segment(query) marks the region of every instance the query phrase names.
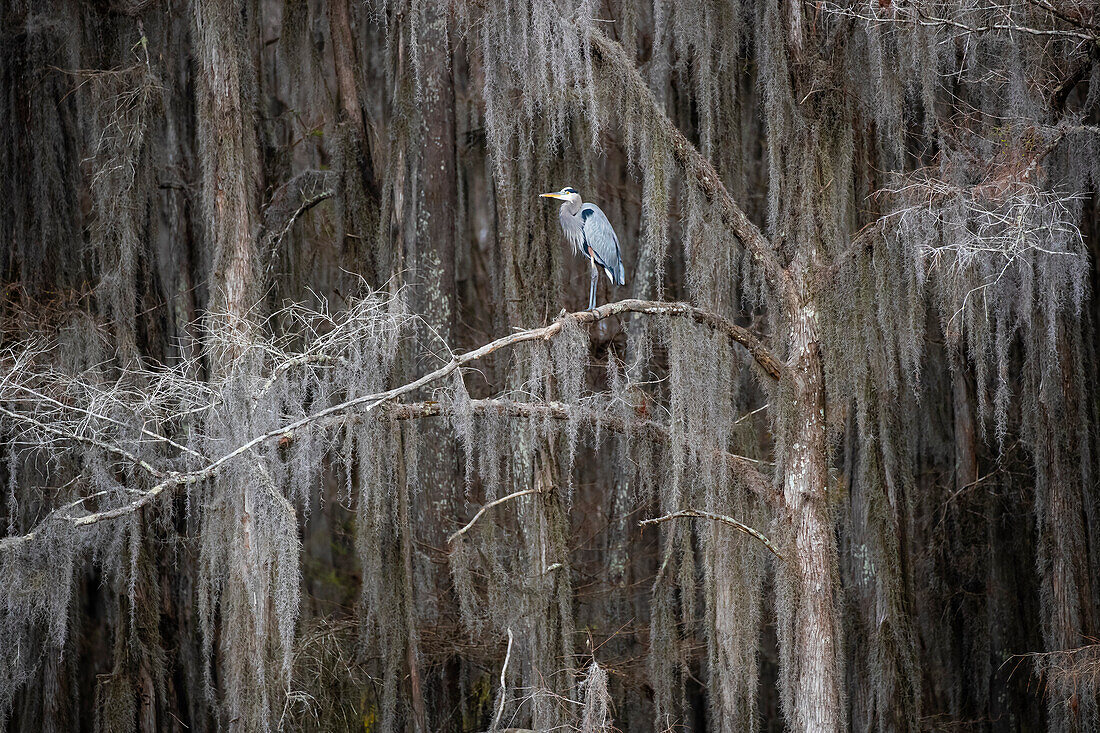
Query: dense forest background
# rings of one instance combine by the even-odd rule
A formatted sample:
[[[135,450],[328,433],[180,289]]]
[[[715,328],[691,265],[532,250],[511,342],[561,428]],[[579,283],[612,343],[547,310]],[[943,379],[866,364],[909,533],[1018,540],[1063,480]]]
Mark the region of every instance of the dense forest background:
[[[9,730],[731,731],[1096,730],[1100,727],[1100,506],[1097,502],[1100,316],[1095,296],[1100,235],[1100,4],[1092,0],[450,0],[7,0],[0,8],[0,567],[0,727]],[[600,285],[599,308],[585,312],[589,271],[560,236],[556,205],[536,196],[569,185],[604,208],[622,241],[627,286]]]

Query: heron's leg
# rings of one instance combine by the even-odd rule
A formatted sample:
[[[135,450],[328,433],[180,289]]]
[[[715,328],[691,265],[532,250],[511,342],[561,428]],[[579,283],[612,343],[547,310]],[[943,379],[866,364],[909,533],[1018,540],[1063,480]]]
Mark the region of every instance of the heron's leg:
[[[596,305],[596,293],[597,289],[599,272],[596,266],[593,264],[591,278],[590,293],[589,310],[595,309]]]

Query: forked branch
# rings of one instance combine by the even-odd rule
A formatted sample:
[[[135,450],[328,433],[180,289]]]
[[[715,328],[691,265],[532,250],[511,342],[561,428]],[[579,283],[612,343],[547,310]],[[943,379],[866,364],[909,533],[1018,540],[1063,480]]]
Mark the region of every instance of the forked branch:
[[[793,298],[795,294],[791,275],[782,265],[775,246],[748,217],[730,194],[710,161],[691,143],[668,117],[637,69],[620,45],[598,30],[591,30],[589,34],[594,62],[602,65],[607,73],[615,79],[622,90],[637,102],[638,107],[671,144],[673,155],[692,185],[696,186],[716,207],[722,222],[741,242],[751,254],[756,265],[785,298]]]
[[[606,304],[593,310],[564,315],[547,326],[517,332],[495,340],[479,348],[454,357],[447,363],[415,380],[393,389],[361,396],[323,409],[253,438],[202,467],[188,472],[158,472],[149,465],[142,466],[154,475],[164,477],[155,486],[131,502],[114,508],[77,517],[59,517],[55,511],[47,521],[61,519],[79,527],[128,515],[141,509],[166,491],[204,481],[217,475],[226,465],[264,443],[293,435],[295,431],[321,423],[337,415],[344,415],[354,410],[368,412],[384,404],[445,378],[464,366],[505,348],[526,342],[551,339],[561,331],[568,319],[574,319],[578,323],[593,323],[619,314],[634,313],[688,317],[722,332],[748,349],[765,373],[776,379],[783,373],[784,366],[751,332],[721,317],[686,304],[636,300],[631,299]],[[0,551],[12,549],[32,540],[41,533],[44,524],[40,524],[27,534],[0,539]],[[103,444],[102,448],[141,465],[142,461],[137,457],[113,446]],[[81,436],[65,434],[58,437],[82,440]]]
[[[291,229],[294,223],[311,208],[335,195],[336,191],[337,175],[331,171],[307,170],[297,175],[277,189],[264,209],[263,215],[264,233],[262,251],[269,261],[269,267],[274,262],[279,243]]]

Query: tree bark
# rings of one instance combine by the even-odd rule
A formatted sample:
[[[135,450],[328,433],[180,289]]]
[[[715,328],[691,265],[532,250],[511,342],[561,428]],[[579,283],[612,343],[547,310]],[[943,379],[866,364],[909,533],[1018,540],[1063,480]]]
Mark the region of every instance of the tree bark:
[[[1038,533],[1037,562],[1039,574],[1043,641],[1047,652],[1071,650],[1086,645],[1095,634],[1095,612],[1092,608],[1084,502],[1083,453],[1079,435],[1086,429],[1080,417],[1074,336],[1066,323],[1058,325],[1058,359],[1062,375],[1061,384],[1039,386],[1040,426],[1046,427],[1037,435],[1036,522]],[[1095,730],[1100,713],[1095,697],[1081,693],[1077,679],[1058,679],[1057,670],[1048,670],[1052,677],[1048,705],[1048,726],[1055,731]]]
[[[971,389],[963,366],[959,365],[952,373],[953,418],[955,451],[955,492],[961,492],[971,486],[978,480],[977,447],[977,430]]]
[[[838,731],[843,728],[841,634],[837,606],[837,548],[827,492],[827,470],[824,374],[817,332],[817,313],[812,301],[803,305],[794,316],[791,329],[789,417],[783,484],[784,505],[790,521],[787,554],[792,558],[783,571],[785,576],[777,605],[782,631],[780,639],[785,681],[785,705],[789,724],[797,731]]]
[[[373,286],[379,287],[391,270],[385,255],[368,244],[374,241],[378,224],[378,212],[381,198],[370,145],[368,119],[360,97],[356,74],[357,62],[348,0],[333,0],[327,3],[339,118],[342,129],[343,165],[341,172],[341,204],[343,211],[344,244],[356,269]],[[356,245],[348,241],[353,237]]]
[[[333,50],[334,69],[337,86],[337,99],[342,119],[353,127],[359,139],[365,141],[366,137],[366,128],[355,78],[356,65],[350,15],[347,0],[334,0],[327,4],[328,14]]]
[[[456,218],[458,202],[455,139],[455,103],[449,35],[449,11],[445,3],[431,3],[425,8],[419,43],[422,62],[420,85],[421,142],[415,237],[409,259],[413,266],[413,290],[417,312],[421,314],[425,325],[423,343],[446,359],[446,349],[455,349],[454,336],[456,300],[455,264]],[[426,435],[422,477],[433,490],[436,506],[428,509],[436,516],[455,517],[455,493],[459,470],[453,441],[447,426],[433,426]],[[433,523],[438,535],[434,540],[444,539],[443,524]]]
[[[455,89],[452,60],[451,15],[449,2],[426,3],[416,28],[419,63],[412,66],[417,78],[418,131],[412,138],[419,141],[419,152],[409,151],[410,156],[418,156],[414,235],[410,238],[407,262],[412,266],[411,278],[413,306],[423,319],[421,343],[443,360],[457,347],[455,339],[456,287],[456,229],[458,202]],[[462,480],[454,438],[450,425],[440,421],[430,421],[423,426],[418,475],[423,488],[417,492],[418,539],[436,547],[445,546],[448,529],[445,521],[429,521],[433,518],[456,518],[462,503]],[[418,586],[436,589],[430,600],[424,599],[412,608],[421,623],[457,623],[448,569],[423,560],[415,570],[426,581]],[[439,666],[424,683],[432,693],[427,715],[435,719],[433,728],[442,724],[442,716],[462,702],[460,689],[452,689],[445,683],[446,666]],[[428,726],[422,701],[420,726]]]
[[[214,276],[214,291],[211,295],[210,310],[216,318],[222,318],[233,346],[225,357],[230,360],[239,354],[251,330],[248,314],[254,301],[255,236],[258,210],[259,173],[257,143],[250,112],[242,100],[242,84],[240,6],[230,0],[211,0],[194,4],[198,72],[196,88],[199,123],[199,148],[202,172],[202,205],[205,234],[210,246]]]
[[[198,69],[196,86],[204,227],[213,268],[213,288],[208,309],[207,336],[214,348],[208,352],[212,373],[224,375],[247,366],[241,363],[253,336],[252,308],[257,299],[257,246],[260,175],[258,148],[252,111],[244,95],[244,78],[253,43],[252,25],[242,18],[244,7],[234,0],[210,0],[193,4]],[[225,583],[219,602],[222,650],[219,656],[219,692],[226,705],[226,727],[233,730],[263,730],[270,725],[266,684],[262,674],[269,636],[277,625],[272,617],[268,623],[257,615],[272,616],[272,599],[262,580],[264,562],[254,520],[258,500],[256,482],[230,478],[222,480],[228,516],[219,520],[232,538],[225,578],[211,578],[206,582]]]
[[[416,733],[424,733],[427,729],[427,718],[425,709],[423,691],[418,662],[417,612],[414,594],[413,555],[412,545],[414,541],[409,515],[410,501],[407,470],[404,460],[399,460],[396,465],[398,491],[398,514],[402,576],[402,589],[405,630],[405,655],[409,678],[409,694],[412,713],[412,730]],[[405,440],[403,432],[398,432],[402,456],[405,451]]]

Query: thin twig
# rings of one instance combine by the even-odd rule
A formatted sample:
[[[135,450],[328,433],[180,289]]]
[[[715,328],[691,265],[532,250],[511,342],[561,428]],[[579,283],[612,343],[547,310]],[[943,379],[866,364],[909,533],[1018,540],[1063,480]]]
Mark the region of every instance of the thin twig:
[[[726,524],[758,540],[779,559],[784,559],[782,555],[771,541],[761,532],[730,517],[713,513],[688,509],[675,512],[659,517],[640,521],[639,526],[645,526],[657,524],[679,518],[704,518]]]
[[[1039,37],[1054,37],[1071,38],[1087,42],[1094,42],[1100,39],[1097,34],[1057,28],[1047,29],[1030,27],[1014,23],[993,22],[982,25],[969,25],[953,19],[928,15],[918,8],[912,15],[901,13],[895,16],[889,16],[862,12],[832,4],[826,4],[824,10],[834,15],[853,18],[869,22],[900,25],[917,25],[925,27],[944,27],[958,29],[959,35],[982,34],[1000,31],[1019,32]],[[1078,24],[1079,27],[1090,27]]]
[[[84,436],[76,433],[55,428],[27,415],[20,415],[0,405],[0,412],[12,419],[30,424],[43,431],[67,440],[71,440],[84,443],[101,449],[133,463],[146,471],[156,478],[164,478],[166,474],[132,453],[120,447],[95,438]]]
[[[542,489],[528,489],[513,493],[497,499],[483,506],[466,525],[451,535],[448,539],[448,543],[452,542],[458,537],[468,532],[487,510],[506,502],[527,495],[540,493]]]
[[[264,209],[263,216],[265,233],[262,251],[268,259],[268,272],[275,266],[279,244],[300,217],[310,209],[318,204],[335,196],[337,174],[332,171],[307,170],[298,174],[278,188]]]
[[[300,366],[338,362],[338,358],[327,354],[319,353],[305,353],[278,364],[264,383],[252,396],[253,403],[257,403],[275,383],[282,374],[295,367]]]
[[[89,417],[102,420],[121,427],[126,427],[125,423],[109,417],[75,405],[68,405],[47,395],[25,386],[16,384],[12,386],[37,398],[55,405],[63,409],[71,410]],[[160,442],[163,442],[181,451],[203,460],[209,460],[206,456],[159,433],[149,430],[143,425],[138,428],[141,433]]]
[[[506,673],[509,662],[513,643],[513,634],[509,626],[507,630],[508,638],[508,643],[505,658],[502,667],[500,677],[500,698],[496,713],[489,731],[497,731],[503,714],[506,700]]]

